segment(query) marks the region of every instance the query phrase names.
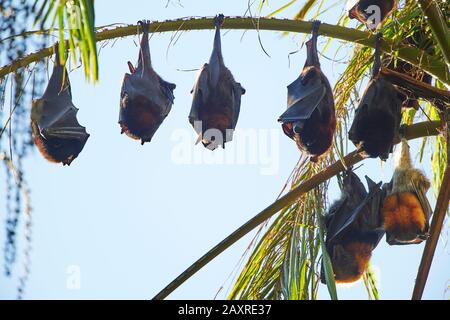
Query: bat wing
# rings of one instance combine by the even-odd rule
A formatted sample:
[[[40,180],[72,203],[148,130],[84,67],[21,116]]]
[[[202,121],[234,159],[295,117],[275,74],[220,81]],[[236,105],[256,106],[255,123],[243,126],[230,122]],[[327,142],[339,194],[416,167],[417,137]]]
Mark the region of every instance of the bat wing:
[[[374,80],[371,80],[368,85],[362,96],[361,101],[355,113],[355,118],[358,117],[358,114],[365,109],[369,109],[371,105],[375,102],[376,98],[376,92],[377,92]]]
[[[432,209],[430,204],[423,189],[413,180],[410,181],[411,188],[415,193],[419,202],[420,203],[424,213],[425,214],[426,222],[425,232],[428,232],[429,226],[429,219],[432,213]]]
[[[372,232],[377,229],[381,228],[381,224],[379,216],[379,203],[380,199],[379,197],[381,182],[376,184],[368,178],[369,191],[364,198],[360,201],[356,207],[353,207],[347,199],[349,205],[344,204],[335,211],[333,220],[331,221],[327,231],[328,231],[327,240],[331,241],[347,230],[355,223],[358,223],[358,228],[363,232]],[[350,193],[348,197],[354,197],[355,194]],[[377,241],[377,243],[381,239],[382,235]]]
[[[42,136],[47,139],[55,138],[68,139],[77,139],[81,141],[86,141],[89,136],[84,128],[78,122],[76,116],[78,109],[73,105],[70,82],[68,76],[67,70],[56,61],[54,69],[48,85],[41,100],[40,98],[37,104],[42,104],[41,113],[37,123]]]
[[[327,242],[338,236],[343,231],[355,220],[356,216],[354,210],[363,200],[366,197],[367,193],[362,183],[357,175],[350,169],[345,172],[341,187],[342,197],[331,206],[325,220],[327,231]]]
[[[283,122],[290,122],[309,119],[314,111],[326,95],[326,86],[321,82],[319,77],[311,77],[307,82],[302,74],[295,81],[288,86],[288,108],[280,117],[278,121]]]
[[[205,105],[205,101],[208,96],[210,92],[208,84],[209,64],[204,64],[198,76],[195,84],[192,90],[193,98],[191,109],[189,116],[189,120],[191,124],[195,129],[194,122],[199,120],[199,115],[200,111]],[[197,131],[198,135],[199,134],[203,133]]]
[[[343,206],[340,210],[336,212],[334,218],[330,224],[330,228],[327,235],[327,242],[330,242],[343,233],[357,220],[363,211],[363,209],[367,202],[365,201],[360,205],[353,209],[347,206]]]
[[[174,96],[173,92],[176,87],[176,85],[172,83],[166,81],[159,77],[159,81],[161,89],[163,93],[167,100],[167,103],[165,107],[162,111],[162,117],[166,117],[170,111],[174,101]]]
[[[395,90],[391,84],[381,79],[374,79],[370,81],[356,110],[354,119],[351,127],[349,131],[349,139],[358,147],[362,149],[370,157],[374,158],[379,157],[383,160],[387,159],[393,147],[393,141],[398,134],[401,118],[401,102]]]
[[[48,101],[44,107],[43,116],[38,123],[42,136],[46,139],[60,138],[61,139],[74,139],[82,141],[86,141],[89,136],[84,127],[80,125],[76,117],[78,110],[73,104],[67,105],[62,108],[57,109],[58,106],[52,101]]]
[[[332,241],[344,229],[347,222],[352,218],[353,212],[349,208],[348,201],[349,203],[349,199],[347,196],[334,203],[331,207],[328,213],[325,217],[325,222],[327,233],[327,242]]]
[[[374,249],[378,245],[385,233],[383,226],[381,215],[381,209],[384,199],[386,195],[386,191],[381,188],[383,182],[376,183],[366,176],[366,179],[368,186],[369,191],[366,200],[368,212],[361,216],[361,230],[367,232],[368,238],[372,244]]]
[[[240,112],[241,101],[241,97],[245,91],[239,82],[235,82],[233,87],[232,90],[234,104],[233,107],[233,116],[232,129],[235,129],[239,116]]]
[[[364,222],[365,226],[368,230],[372,230],[382,228],[382,223],[380,214],[381,208],[385,195],[381,187],[383,182],[376,183],[367,176],[365,176],[368,186],[369,191],[367,196],[368,198],[368,202],[370,209],[370,213],[364,217]]]

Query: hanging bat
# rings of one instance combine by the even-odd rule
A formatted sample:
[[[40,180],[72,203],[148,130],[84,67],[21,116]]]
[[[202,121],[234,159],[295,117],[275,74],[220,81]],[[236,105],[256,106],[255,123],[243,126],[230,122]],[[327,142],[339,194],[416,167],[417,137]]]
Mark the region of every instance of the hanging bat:
[[[53,49],[56,53],[53,71],[46,89],[42,97],[32,102],[31,117],[32,138],[39,151],[48,161],[65,165],[70,165],[73,160],[79,155],[88,139],[89,135],[84,127],[79,124],[76,115],[78,110],[73,104],[72,99],[71,88],[67,70],[61,63],[59,54],[58,43]]]
[[[367,192],[364,186],[356,174],[350,168],[344,175],[341,191],[341,198],[332,205],[325,217],[326,237],[325,243],[327,251],[330,257],[335,277],[336,283],[350,283],[359,280],[367,268],[372,252],[378,244],[384,234],[381,219],[379,213],[382,202],[383,193],[380,188],[381,182],[377,184],[366,176],[369,192]],[[322,283],[326,283],[323,265],[322,266],[321,279]]]
[[[379,76],[379,72],[381,64],[380,57],[380,50],[381,34],[377,35],[376,47],[374,57],[374,62],[371,79],[367,86],[359,104],[356,110],[353,122],[349,132],[349,138],[364,156],[374,158],[380,157],[380,159],[385,160],[389,157],[389,153],[393,152],[393,141],[397,137],[400,128],[402,104],[404,97],[389,81]]]
[[[136,68],[129,61],[128,64],[130,74],[126,73],[124,77],[121,92],[119,123],[121,127],[121,132],[133,139],[140,140],[142,145],[146,142],[150,142],[155,133],[163,121],[168,115],[171,109],[174,99],[173,91],[177,85],[165,81],[156,73],[152,67],[150,54],[148,30],[149,22],[145,21],[138,21],[143,33],[140,45],[138,64]]]
[[[313,21],[312,38],[306,43],[307,49],[307,58],[303,69],[299,77],[292,83],[288,87],[287,110],[279,117],[278,121],[282,123],[282,129],[287,136],[295,141],[299,149],[309,155],[311,161],[317,162],[319,157],[323,154],[330,148],[336,127],[335,107],[332,90],[328,80],[321,70],[317,50],[317,44],[318,32],[320,25],[320,21]]]
[[[210,58],[209,63],[205,63],[201,69],[193,89],[191,92],[193,95],[193,100],[189,117],[189,121],[198,135],[204,146],[210,150],[214,150],[220,145],[225,149],[225,143],[231,141],[233,133],[237,123],[240,111],[241,99],[241,95],[245,94],[245,90],[240,83],[236,82],[231,72],[224,64],[221,48],[221,41],[220,30],[225,17],[221,14],[214,18],[215,30],[214,47]]]
[[[409,149],[406,139],[402,139],[399,152],[397,153],[396,166],[391,182],[387,186],[388,192],[382,208],[382,216],[384,228],[386,231],[386,237],[387,243],[391,245],[412,244],[416,244],[420,243],[428,238],[429,220],[432,210],[426,196],[426,193],[430,186],[430,182],[422,172],[412,167]]]
[[[393,9],[397,7],[397,0],[348,0],[347,3],[348,15],[350,19],[356,19],[360,22],[365,24],[370,29],[376,29],[385,19],[389,15]]]

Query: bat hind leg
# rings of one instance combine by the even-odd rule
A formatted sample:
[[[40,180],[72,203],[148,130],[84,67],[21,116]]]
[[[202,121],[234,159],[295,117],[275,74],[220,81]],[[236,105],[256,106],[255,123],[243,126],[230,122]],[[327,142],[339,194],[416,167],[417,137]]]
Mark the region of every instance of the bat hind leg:
[[[147,138],[143,137],[142,139],[141,137],[141,145],[144,145],[146,143],[150,143],[151,142],[151,138]]]

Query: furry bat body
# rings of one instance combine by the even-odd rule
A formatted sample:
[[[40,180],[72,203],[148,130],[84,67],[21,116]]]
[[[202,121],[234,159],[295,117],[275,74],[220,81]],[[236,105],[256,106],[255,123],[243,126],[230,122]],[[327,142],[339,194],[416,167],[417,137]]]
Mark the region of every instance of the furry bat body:
[[[140,48],[138,64],[136,68],[129,62],[127,63],[131,74],[125,74],[123,81],[121,92],[119,123],[121,127],[121,132],[136,140],[141,140],[141,145],[146,142],[150,142],[155,133],[169,113],[171,109],[174,99],[173,91],[177,85],[165,81],[152,69],[149,45],[148,23],[140,21],[143,32]]]
[[[89,135],[84,127],[79,124],[76,117],[78,110],[72,103],[71,87],[66,68],[61,64],[58,49],[58,44],[55,47],[56,56],[52,74],[43,96],[39,99],[32,101],[31,119],[32,137],[35,144],[40,152],[48,161],[65,165],[70,165],[73,160],[79,155],[88,139]]]
[[[377,40],[374,58],[374,63],[371,80],[367,86],[356,111],[352,125],[349,131],[349,138],[355,145],[365,156],[373,158],[379,157],[383,160],[387,159],[393,150],[393,143],[399,132],[401,120],[401,109],[404,96],[388,81],[379,76],[379,72],[381,65],[379,52],[380,48],[381,35],[377,35]]]
[[[232,135],[237,123],[240,111],[241,97],[246,91],[241,84],[235,81],[231,72],[224,64],[221,48],[220,28],[224,19],[224,15],[218,15],[215,19],[215,27],[216,27],[213,50],[209,62],[203,65],[192,91],[193,99],[191,109],[189,116],[189,121],[198,135],[204,146],[211,150],[215,150],[220,144],[225,149],[225,143],[232,140]]]
[[[366,176],[369,189],[368,193],[359,178],[349,169],[345,174],[343,181],[342,192],[341,198],[334,203],[330,208],[325,218],[326,231],[326,248],[331,260],[335,277],[336,283],[350,283],[359,280],[367,268],[372,252],[378,244],[384,234],[382,227],[382,223],[379,214],[379,210],[382,203],[383,192],[380,188],[381,183],[376,184]],[[322,265],[321,282],[326,282]]]
[[[430,186],[430,182],[422,172],[412,167],[408,145],[406,140],[402,140],[396,166],[392,180],[387,186],[388,192],[382,208],[382,215],[384,227],[387,236],[386,240],[390,245],[411,244],[417,244],[428,238],[429,220],[432,210],[426,196],[426,193]]]
[[[365,24],[370,29],[376,29],[386,18],[390,14],[393,9],[397,7],[397,0],[350,0],[347,3],[348,13],[349,19],[356,19],[360,22]]]
[[[321,70],[317,50],[317,46],[318,30],[320,26],[320,21],[314,21],[312,37],[306,44],[307,48],[307,58],[303,70],[298,78],[288,86],[288,109],[279,117],[278,121],[282,123],[282,129],[287,136],[295,141],[299,149],[311,156],[309,160],[316,162],[320,156],[328,150],[332,143],[333,137],[336,127],[335,107],[332,90],[328,80]]]

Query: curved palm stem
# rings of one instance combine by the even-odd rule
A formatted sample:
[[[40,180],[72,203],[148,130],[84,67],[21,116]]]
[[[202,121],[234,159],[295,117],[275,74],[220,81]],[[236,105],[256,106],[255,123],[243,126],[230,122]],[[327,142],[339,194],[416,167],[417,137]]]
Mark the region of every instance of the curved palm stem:
[[[252,230],[284,208],[295,202],[301,195],[310,191],[324,182],[330,179],[347,168],[356,164],[364,159],[358,152],[354,151],[343,158],[343,163],[341,160],[334,163],[319,173],[297,186],[251,219],[214,247],[188,268],[154,297],[157,300],[166,298],[171,293],[207,264],[224,251]],[[438,129],[441,123],[438,121],[423,122],[404,127],[403,132],[403,138],[410,140],[426,136],[438,135]]]
[[[418,272],[414,289],[413,291],[412,300],[421,300],[431,266],[437,244],[449,206],[450,194],[450,156],[449,158],[450,150],[450,113],[447,109],[445,113],[447,124],[446,132],[447,140],[447,164],[442,182],[440,191],[437,199],[434,213],[430,228],[430,237],[426,242]]]
[[[447,63],[447,69],[450,65],[450,31],[440,9],[436,4],[436,1],[426,0],[417,0],[425,17],[438,44]]]
[[[450,75],[445,64],[437,58],[429,55],[423,51],[413,47],[406,47],[396,48],[393,42],[386,39],[382,41],[381,48],[382,52],[391,53],[397,51],[397,56],[401,59],[406,61],[420,68],[436,77],[444,83],[450,85]],[[310,33],[312,29],[312,22],[285,19],[263,18],[259,18],[256,24],[254,18],[242,17],[227,17],[223,25],[223,29],[237,29],[283,31],[305,33]],[[356,43],[370,47],[374,47],[374,37],[371,33],[345,27],[322,23],[319,30],[319,34],[337,39]],[[188,30],[195,30],[214,29],[213,18],[200,18],[198,19],[187,19],[169,20],[160,22],[156,21],[149,24],[149,32],[164,32]],[[45,48],[16,60],[7,65],[0,67],[0,78],[32,63],[40,60],[53,54],[54,50],[52,45],[52,47]],[[137,25],[130,25],[96,32],[95,37],[96,41],[103,41],[133,35],[137,32]]]

